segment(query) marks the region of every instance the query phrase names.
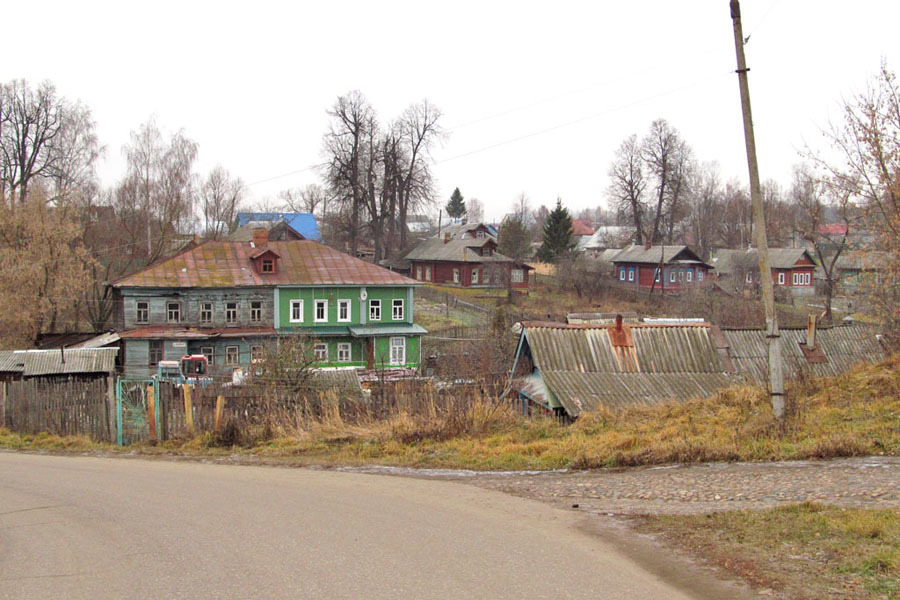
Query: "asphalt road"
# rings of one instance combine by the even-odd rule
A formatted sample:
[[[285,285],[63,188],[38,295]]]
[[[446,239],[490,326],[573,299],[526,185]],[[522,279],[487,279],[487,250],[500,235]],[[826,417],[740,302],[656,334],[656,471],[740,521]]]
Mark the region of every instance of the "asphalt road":
[[[531,501],[456,483],[326,471],[90,457],[66,457],[0,452],[0,598],[544,598],[685,598],[697,596],[645,570],[607,542],[578,528],[579,515]]]

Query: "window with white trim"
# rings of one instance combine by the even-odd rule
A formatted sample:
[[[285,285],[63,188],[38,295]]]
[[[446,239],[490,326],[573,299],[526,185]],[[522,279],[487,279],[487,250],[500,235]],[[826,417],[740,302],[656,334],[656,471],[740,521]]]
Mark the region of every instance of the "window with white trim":
[[[778,285],[784,285],[785,281],[785,275],[783,272],[779,272],[777,278]]]
[[[405,364],[405,337],[390,337],[390,365],[401,365]]]
[[[260,363],[263,359],[263,347],[260,345],[250,345],[250,351],[251,363]]]
[[[373,299],[369,301],[369,321],[381,321],[381,299]]]
[[[426,266],[425,269],[425,280],[427,281],[431,281],[432,277],[432,271],[430,266]]]
[[[136,314],[135,323],[145,323],[149,322],[149,301],[136,301]]]
[[[520,283],[524,282],[524,269],[511,269],[511,283]]]
[[[416,279],[418,280],[422,280],[422,268],[419,266],[417,266],[416,269]]]
[[[478,269],[472,269],[471,276],[471,283],[474,284],[478,284],[479,282],[479,273]]]
[[[660,281],[660,270],[658,267],[654,269],[654,281],[657,283],[661,282]]]
[[[620,268],[619,279],[621,281],[625,281],[625,277],[626,269],[623,267]]]
[[[338,343],[337,348],[337,362],[351,362],[352,358],[351,343]]]
[[[314,317],[314,322],[320,323],[323,322],[327,322],[328,302],[326,299],[316,299],[314,307],[315,308]]]
[[[227,324],[236,324],[237,322],[238,305],[237,302],[227,302],[226,304],[225,319]]]
[[[392,304],[392,320],[398,321],[402,321],[404,318],[404,303],[403,299],[393,299]]]
[[[453,282],[455,283],[459,283],[460,279],[459,269],[454,267],[453,272]]]
[[[686,281],[688,282],[692,282],[693,275],[693,271],[690,267],[687,271]]]
[[[702,269],[698,269],[697,274],[697,280],[699,281],[703,281],[705,275],[703,270]]]
[[[634,281],[634,275],[635,275],[633,266],[628,269],[628,281],[630,282]]]
[[[322,362],[326,362],[328,359],[328,348],[327,344],[323,343],[319,343],[314,346],[314,353],[316,360]]]
[[[676,281],[676,274],[675,270],[670,270],[669,275],[670,282],[673,283]]]
[[[205,346],[200,348],[200,352],[207,360],[208,365],[210,366],[214,365],[214,347]]]
[[[797,273],[792,273],[792,284],[794,285],[798,285],[799,278],[799,274]]]
[[[337,318],[338,322],[351,322],[351,300],[347,299],[339,299],[338,302],[338,314]]]
[[[181,303],[176,301],[167,302],[167,321],[171,323],[176,323],[181,321]]]
[[[229,365],[231,366],[239,364],[239,346],[225,346],[225,365]]]
[[[292,323],[300,323],[304,321],[303,312],[303,300],[301,299],[290,300],[290,310],[289,321]]]
[[[746,283],[752,283],[753,279],[752,273],[751,272],[747,272],[745,278]]]
[[[213,313],[213,306],[211,302],[201,302],[200,305],[200,321],[201,325],[209,325],[212,323]]]

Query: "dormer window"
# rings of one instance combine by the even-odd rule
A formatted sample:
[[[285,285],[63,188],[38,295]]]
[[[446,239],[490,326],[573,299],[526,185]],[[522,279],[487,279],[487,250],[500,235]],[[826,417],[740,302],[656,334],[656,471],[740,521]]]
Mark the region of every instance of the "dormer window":
[[[255,269],[258,273],[265,274],[275,274],[277,267],[278,254],[268,247],[257,248],[248,255]]]
[[[274,259],[266,258],[261,261],[261,273],[274,273],[275,263]]]

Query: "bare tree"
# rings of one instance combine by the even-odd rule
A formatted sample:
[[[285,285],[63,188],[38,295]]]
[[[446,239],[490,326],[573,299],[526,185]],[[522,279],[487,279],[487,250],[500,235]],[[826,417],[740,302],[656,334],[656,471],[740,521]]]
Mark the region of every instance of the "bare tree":
[[[477,198],[470,198],[467,202],[467,211],[469,222],[474,223],[483,222],[484,216],[483,203]]]
[[[610,186],[607,193],[613,207],[630,221],[635,228],[635,241],[642,244],[645,237],[643,229],[643,222],[645,218],[646,210],[644,194],[646,186],[643,174],[643,164],[641,148],[637,141],[637,135],[631,135],[622,142],[617,151],[613,162],[609,170]]]
[[[323,140],[323,152],[326,158],[325,177],[332,192],[346,212],[350,252],[355,255],[359,247],[360,211],[366,206],[371,182],[367,180],[367,176],[375,173],[368,168],[373,163],[372,156],[377,150],[372,144],[377,127],[375,111],[360,91],[354,90],[339,98],[327,113],[332,120]]]
[[[166,141],[153,118],[131,134],[131,143],[123,148],[127,163],[126,176],[116,189],[115,201],[125,230],[132,244],[132,252],[138,253],[141,246],[146,246],[145,262],[152,262],[170,250],[175,237],[188,229],[193,219],[196,179],[192,169],[199,147],[180,130]]]
[[[650,130],[641,145],[641,155],[651,178],[655,198],[650,240],[655,243],[663,240],[662,226],[666,224],[666,238],[670,243],[673,235],[675,223],[679,215],[680,205],[684,195],[686,178],[690,168],[691,152],[676,130],[663,119],[658,119],[651,124]]]
[[[217,239],[227,233],[230,226],[233,221],[244,194],[244,184],[240,178],[233,178],[228,171],[218,164],[208,175],[202,184],[199,192],[204,221],[204,235],[213,239]]]
[[[57,96],[55,85],[45,81],[33,90],[25,80],[15,80],[0,87],[0,190],[12,205],[25,203],[29,188],[34,181],[46,182],[50,192],[43,196],[47,202],[57,200],[55,195],[73,191],[76,186],[93,179],[93,165],[102,150],[97,140],[94,123],[89,109],[80,103],[73,104]]]
[[[721,209],[723,205],[723,191],[717,163],[704,163],[692,173],[692,180],[687,201],[687,215],[692,241],[703,257],[709,257],[717,237],[721,216]]]
[[[285,206],[289,211],[302,213],[323,214],[329,199],[329,194],[323,186],[313,183],[300,188],[282,190],[278,195],[279,199],[284,202]]]

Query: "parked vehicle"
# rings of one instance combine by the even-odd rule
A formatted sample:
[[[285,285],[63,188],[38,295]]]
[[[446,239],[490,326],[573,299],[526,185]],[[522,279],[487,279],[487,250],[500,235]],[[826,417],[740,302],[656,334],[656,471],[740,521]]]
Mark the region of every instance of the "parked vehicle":
[[[180,361],[168,360],[163,360],[158,363],[157,377],[160,381],[165,381],[178,384],[185,384],[206,386],[212,383],[212,379],[208,374],[208,361],[206,357],[202,355],[184,355]]]

